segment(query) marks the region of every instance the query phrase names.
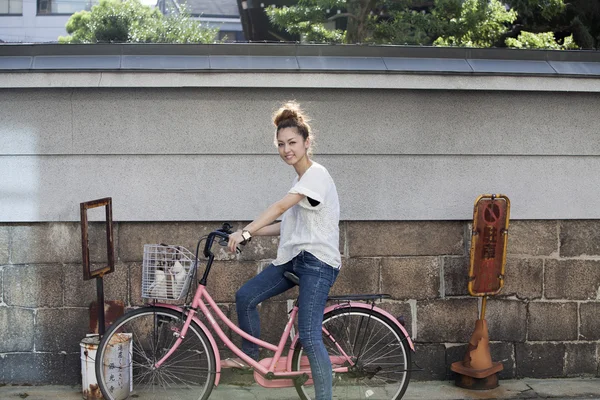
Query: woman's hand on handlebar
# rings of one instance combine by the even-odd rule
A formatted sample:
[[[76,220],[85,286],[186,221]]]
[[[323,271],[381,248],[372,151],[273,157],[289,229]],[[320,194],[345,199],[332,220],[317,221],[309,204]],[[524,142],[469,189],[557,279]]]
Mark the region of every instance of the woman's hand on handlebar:
[[[238,248],[244,241],[243,237],[242,236],[242,230],[237,230],[239,231],[234,232],[229,235],[228,247],[229,251],[235,254]]]

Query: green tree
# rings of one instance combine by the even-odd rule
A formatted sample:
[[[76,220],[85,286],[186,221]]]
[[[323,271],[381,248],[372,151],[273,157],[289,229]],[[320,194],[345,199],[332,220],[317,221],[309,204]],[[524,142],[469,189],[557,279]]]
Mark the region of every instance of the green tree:
[[[491,47],[550,48],[598,48],[600,41],[600,0],[549,0],[298,0],[297,5],[286,7],[269,7],[266,12],[273,24],[309,42],[403,44]]]
[[[506,38],[506,45],[513,48],[540,49],[552,49],[557,50],[574,49],[578,48],[573,39],[573,34],[563,39],[563,43],[559,44],[556,40],[553,32],[533,33],[525,31],[521,31],[518,38]]]
[[[210,29],[201,25],[199,21],[193,20],[187,12],[175,13],[165,17],[158,9],[143,5],[137,0],[100,0],[99,4],[92,7],[91,11],[81,11],[73,14],[66,24],[66,29],[70,36],[59,37],[59,43],[135,42],[142,43],[211,43],[215,41],[219,29]]]
[[[444,32],[434,42],[434,44],[446,46],[450,45],[472,47],[490,47],[508,30],[510,25],[517,18],[517,13],[513,10],[506,10],[505,6],[498,0],[464,0],[461,5],[460,15],[454,16],[445,22]]]
[[[537,43],[547,48],[564,48],[576,46],[582,48],[598,48],[600,40],[600,0],[570,0],[566,3],[562,0],[507,0],[508,4],[517,11],[518,17],[512,27],[496,45],[501,46],[505,44],[512,47],[521,40],[522,32],[541,35],[536,39],[525,33],[524,40],[529,46]],[[550,37],[547,33],[552,33],[555,43],[546,40]],[[517,42],[511,40],[507,38],[517,38]],[[573,42],[569,42],[571,36]]]

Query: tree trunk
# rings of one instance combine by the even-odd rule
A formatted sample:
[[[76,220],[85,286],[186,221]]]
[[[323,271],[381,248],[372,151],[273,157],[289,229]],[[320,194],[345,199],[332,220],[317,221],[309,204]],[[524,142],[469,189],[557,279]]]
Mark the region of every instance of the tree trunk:
[[[346,32],[346,43],[350,44],[361,43],[363,42],[367,35],[367,22],[370,11],[374,9],[376,4],[377,0],[348,0],[347,5],[347,11],[351,16],[348,17]]]

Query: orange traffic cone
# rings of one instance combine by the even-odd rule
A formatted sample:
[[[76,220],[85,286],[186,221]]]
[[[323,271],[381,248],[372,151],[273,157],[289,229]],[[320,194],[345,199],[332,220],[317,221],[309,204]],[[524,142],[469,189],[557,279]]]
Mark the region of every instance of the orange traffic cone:
[[[454,362],[451,366],[451,370],[457,373],[456,384],[457,386],[469,389],[480,390],[492,389],[498,386],[498,380],[497,373],[503,369],[502,363],[498,362],[492,362],[489,346],[489,339],[486,319],[477,319],[475,329],[472,335],[463,361]]]

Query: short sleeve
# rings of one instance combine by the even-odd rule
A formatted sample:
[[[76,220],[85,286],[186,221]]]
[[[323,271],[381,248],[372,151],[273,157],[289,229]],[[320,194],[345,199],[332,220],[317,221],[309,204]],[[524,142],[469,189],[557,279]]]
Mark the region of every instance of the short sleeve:
[[[328,181],[329,183],[328,174],[321,168],[310,167],[305,173],[299,181],[290,189],[289,193],[295,193],[304,195],[318,202],[322,205],[325,199],[328,187]]]

